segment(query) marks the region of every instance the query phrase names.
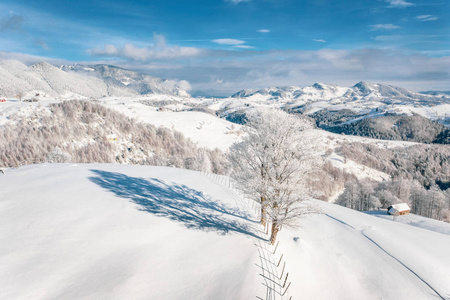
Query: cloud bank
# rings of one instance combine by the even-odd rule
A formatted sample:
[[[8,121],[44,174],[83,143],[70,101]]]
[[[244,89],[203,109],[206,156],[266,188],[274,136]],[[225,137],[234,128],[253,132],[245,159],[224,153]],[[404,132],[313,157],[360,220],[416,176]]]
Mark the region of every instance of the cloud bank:
[[[222,38],[224,39],[216,39],[212,40],[212,42],[217,44],[224,45],[241,45],[246,43],[245,41],[236,39],[226,38]]]
[[[310,85],[316,82],[324,82],[350,86],[361,80],[397,85],[414,90],[439,90],[448,89],[450,82],[450,57],[431,57],[421,54],[410,54],[395,50],[375,49],[340,50],[323,49],[315,51],[290,50],[248,51],[227,51],[205,52],[203,57],[197,57],[185,64],[173,64],[149,62],[138,65],[132,62],[121,66],[150,73],[151,75],[188,80],[192,87],[191,93],[195,95],[204,95],[227,96],[241,89],[256,89],[271,86],[297,85],[302,86]]]
[[[182,47],[175,45],[168,45],[163,35],[154,34],[153,38],[154,42],[151,46],[139,47],[131,43],[127,43],[121,47],[117,47],[114,45],[107,45],[101,48],[97,48],[88,50],[91,55],[96,56],[124,58],[139,61],[145,61],[153,59],[173,59],[191,57],[199,55],[202,53],[202,49],[191,47]]]

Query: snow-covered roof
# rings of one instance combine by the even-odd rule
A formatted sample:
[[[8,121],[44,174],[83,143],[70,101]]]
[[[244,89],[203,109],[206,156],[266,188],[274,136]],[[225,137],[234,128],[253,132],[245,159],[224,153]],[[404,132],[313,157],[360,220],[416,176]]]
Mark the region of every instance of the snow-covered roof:
[[[410,208],[407,203],[398,203],[393,205],[388,208],[388,213],[392,214],[396,214],[398,212],[409,211],[410,209]]]
[[[399,211],[403,211],[410,210],[410,208],[407,203],[400,203],[392,205],[392,207]]]

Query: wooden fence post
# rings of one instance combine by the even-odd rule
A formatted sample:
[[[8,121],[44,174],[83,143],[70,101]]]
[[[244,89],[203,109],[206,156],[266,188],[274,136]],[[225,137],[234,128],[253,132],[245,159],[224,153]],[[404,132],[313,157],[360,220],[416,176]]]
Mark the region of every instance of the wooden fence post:
[[[286,276],[283,286],[283,289],[285,287],[288,277],[289,273],[287,273]]]
[[[275,254],[278,246],[279,244],[279,240],[277,243],[274,251],[273,254]]]
[[[283,267],[282,272],[279,279],[281,280],[284,273],[286,263],[285,261]]]
[[[279,263],[278,262],[277,266],[278,268],[280,264],[283,257],[283,253],[280,258]],[[281,279],[281,278],[280,277],[280,279]]]

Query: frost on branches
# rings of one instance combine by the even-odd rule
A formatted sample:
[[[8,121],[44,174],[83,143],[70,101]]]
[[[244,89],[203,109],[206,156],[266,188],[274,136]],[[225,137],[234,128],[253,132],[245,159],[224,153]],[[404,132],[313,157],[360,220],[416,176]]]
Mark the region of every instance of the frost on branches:
[[[250,118],[245,129],[246,135],[241,142],[232,146],[229,156],[233,166],[232,176],[236,181],[239,187],[247,196],[261,204],[261,222],[264,226],[269,220],[272,224],[271,240],[273,244],[278,232],[282,226],[291,226],[295,224],[295,220],[301,215],[301,208],[299,204],[306,196],[305,178],[313,169],[314,164],[312,144],[303,134],[303,130],[312,128],[312,124],[308,120],[302,119],[279,110],[256,111]]]

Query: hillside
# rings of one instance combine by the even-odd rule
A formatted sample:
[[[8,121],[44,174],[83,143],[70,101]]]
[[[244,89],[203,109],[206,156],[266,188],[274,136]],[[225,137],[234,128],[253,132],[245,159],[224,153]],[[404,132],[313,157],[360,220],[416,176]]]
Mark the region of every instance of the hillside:
[[[170,96],[190,96],[180,86],[178,82],[157,78],[144,74],[112,66],[104,65],[85,66],[80,65],[56,67],[45,62],[41,62],[30,66],[29,67],[20,62],[12,60],[0,60],[0,98],[41,99],[56,98],[60,99],[99,98],[109,96],[120,96],[118,97],[154,94],[162,94]]]
[[[254,223],[246,210],[242,210],[234,193],[201,174],[170,168],[115,165],[67,165],[39,165],[24,167],[1,177],[0,222],[0,299],[228,299],[251,299],[264,293],[255,263],[259,262],[258,253],[254,247],[252,233],[256,231]]]
[[[201,102],[193,99],[177,100],[170,100],[156,96],[155,97],[137,98],[105,98],[100,101],[101,104],[120,112],[130,117],[135,118],[140,121],[151,124],[155,126],[163,126],[170,129],[174,129],[182,133],[200,146],[211,149],[218,148],[225,152],[234,143],[240,140],[242,133],[238,124],[234,124],[224,119],[219,118],[213,114],[207,113],[197,110],[192,109]]]
[[[450,144],[450,133],[449,128],[444,125],[434,121],[415,113],[410,115],[385,113],[374,117],[362,116],[364,117],[357,116],[355,119],[355,114],[345,110],[337,111],[323,110],[312,115],[319,127],[330,132],[362,136],[387,140],[411,141],[416,142],[429,143]],[[347,121],[353,118],[353,120]]]
[[[324,202],[312,200],[306,203],[314,212],[303,218],[298,229],[282,229],[277,250],[266,245],[251,204],[229,189],[227,178],[222,177],[217,181],[197,172],[161,167],[96,164],[41,164],[9,170],[0,176],[1,193],[0,208],[0,298],[13,299],[291,299],[349,299],[450,299],[450,278],[449,235],[375,217]],[[287,272],[289,287],[280,290]],[[286,264],[285,274],[277,265],[282,253],[281,265]],[[282,298],[279,293],[287,291]]]
[[[27,111],[13,115],[5,125],[0,127],[0,167],[8,167],[43,162],[70,162],[91,163],[95,162],[112,163],[140,164],[166,166],[171,166],[217,173],[226,173],[228,162],[221,151],[200,148],[182,134],[165,127],[158,127],[138,121],[94,102],[88,101],[73,100],[59,103],[54,103],[47,107],[29,106]]]

